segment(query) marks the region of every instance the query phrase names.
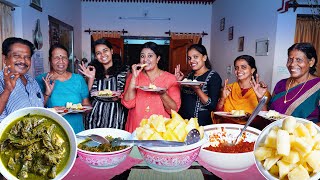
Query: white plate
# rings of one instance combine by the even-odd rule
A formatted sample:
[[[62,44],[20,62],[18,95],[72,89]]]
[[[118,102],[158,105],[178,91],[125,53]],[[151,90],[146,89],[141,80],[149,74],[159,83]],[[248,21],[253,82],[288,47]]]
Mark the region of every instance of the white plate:
[[[182,85],[190,85],[193,86],[191,85],[196,86],[203,84],[207,83],[206,82],[200,81],[176,81]]]
[[[218,112],[214,112],[214,114],[225,117],[244,117],[247,115],[234,115],[229,112],[217,111]]]
[[[287,116],[288,115],[280,114],[278,115],[281,117],[277,118],[270,118],[266,116],[266,115],[268,111],[261,111],[257,114],[260,116],[264,118],[265,119],[272,121],[281,120],[286,118]]]
[[[119,91],[112,91],[112,95],[109,96],[105,95],[98,95],[99,93],[99,91],[93,91],[92,93],[91,91],[91,96],[98,97],[96,98],[103,99],[109,99],[115,97],[117,97],[121,95],[121,92]]]
[[[69,109],[70,111],[70,113],[81,113],[92,109],[92,107],[90,106],[83,106],[83,108],[81,109]]]
[[[159,92],[167,89],[159,87],[158,87],[155,89],[150,88],[147,86],[137,86],[136,88],[140,89],[144,91],[151,92]]]

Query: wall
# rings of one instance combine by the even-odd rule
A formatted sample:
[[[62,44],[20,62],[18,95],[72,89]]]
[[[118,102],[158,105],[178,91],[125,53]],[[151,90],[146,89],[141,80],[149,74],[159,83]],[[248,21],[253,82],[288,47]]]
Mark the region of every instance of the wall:
[[[312,14],[311,9],[307,8],[299,8],[294,12],[292,7],[286,13],[278,13],[277,11],[281,6],[281,0],[262,1],[250,0],[235,1],[231,0],[216,0],[213,6],[212,30],[211,47],[211,60],[217,72],[221,75],[222,79],[230,78],[231,82],[236,80],[233,71],[231,75],[226,74],[226,66],[232,65],[235,58],[240,55],[245,54],[252,55],[256,60],[258,71],[259,74],[268,85],[268,89],[272,92],[274,87],[278,81],[284,78],[288,78],[290,75],[286,67],[287,55],[287,50],[294,42],[296,19],[297,14]],[[262,38],[269,38],[269,52],[268,56],[255,56],[255,40]],[[244,48],[244,52],[238,52],[238,37],[243,36],[245,37]],[[230,26],[234,26],[234,39],[231,41],[228,40],[228,29]],[[224,31],[220,31],[220,18],[226,18],[226,26]],[[308,4],[309,1],[303,0],[298,0],[298,4]]]
[[[278,15],[277,31],[276,36],[276,41],[275,52],[273,70],[272,76],[273,78],[272,83],[272,87],[274,87],[278,81],[284,78],[288,78],[290,75],[286,67],[287,57],[287,50],[294,42],[295,31],[297,14],[312,14],[311,10],[308,8],[298,8],[295,13],[291,7],[288,12],[281,14]],[[309,2],[302,1],[298,3],[301,4],[306,4]]]
[[[203,44],[210,50],[211,28],[211,21],[212,7],[211,5],[183,4],[172,4],[150,3],[111,3],[103,2],[99,3],[87,2],[82,2],[82,42],[83,57],[90,59],[90,34],[83,32],[85,29],[104,30],[120,30],[124,29],[129,32],[124,36],[154,36],[169,37],[164,33],[168,31],[177,32],[192,32],[199,33],[204,31],[210,35],[203,37]],[[171,21],[165,20],[120,20],[119,17],[139,17],[143,16],[144,12],[148,12],[148,16],[153,17],[170,17]]]
[[[40,26],[43,37],[43,46],[41,50],[44,56],[44,70],[46,73],[49,69],[48,59],[49,43],[49,30],[48,15],[53,16],[53,17],[70,25],[74,27],[74,53],[77,57],[81,57],[81,46],[82,42],[81,37],[81,0],[67,0],[69,1],[61,0],[42,0],[42,12],[39,11],[29,6],[31,0],[5,0],[16,6],[15,8],[14,15],[15,36],[22,37],[29,40],[33,42],[32,30],[36,29],[35,28],[36,19],[40,19],[41,28]],[[33,75],[32,71],[30,71],[29,74]]]
[[[216,0],[213,5],[212,31],[211,46],[211,59],[214,68],[220,75],[223,80],[229,77],[229,82],[234,82],[236,79],[234,75],[233,60],[240,55],[247,54],[253,56],[256,61],[256,65],[258,69],[258,73],[269,86],[269,91],[272,83],[273,64],[275,52],[277,25],[277,10],[281,4],[280,0],[263,1],[251,0],[233,1],[235,0]],[[256,39],[267,38],[269,39],[269,51],[268,56],[255,56],[255,47]],[[244,51],[238,53],[238,38],[244,35]],[[229,41],[228,38],[228,29],[232,26],[234,27],[233,40]],[[220,32],[220,19],[225,18],[225,29]],[[228,65],[232,65],[232,74],[227,74],[226,68]]]

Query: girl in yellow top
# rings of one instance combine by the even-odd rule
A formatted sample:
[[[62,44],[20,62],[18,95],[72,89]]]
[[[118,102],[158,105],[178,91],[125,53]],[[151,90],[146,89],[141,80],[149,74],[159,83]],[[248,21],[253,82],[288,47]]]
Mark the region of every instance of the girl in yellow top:
[[[247,55],[243,55],[238,57],[234,60],[235,74],[237,78],[237,81],[231,84],[228,84],[228,79],[225,80],[224,85],[221,91],[221,99],[220,97],[216,110],[221,111],[229,112],[232,110],[244,110],[246,112],[251,114],[255,108],[258,104],[259,100],[265,95],[270,99],[271,96],[267,89],[266,84],[261,81],[259,81],[259,77],[257,73],[257,68],[255,63],[255,59],[251,56]],[[267,110],[266,108],[262,110]]]

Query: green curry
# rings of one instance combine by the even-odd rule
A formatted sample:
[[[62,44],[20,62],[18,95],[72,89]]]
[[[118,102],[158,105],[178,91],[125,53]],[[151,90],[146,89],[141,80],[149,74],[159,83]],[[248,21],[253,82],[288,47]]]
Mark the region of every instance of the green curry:
[[[2,162],[10,173],[20,179],[28,179],[32,180],[45,179],[53,179],[65,167],[70,155],[70,145],[68,137],[63,128],[55,121],[47,117],[39,115],[31,115],[29,114],[12,122],[5,130],[0,140],[0,153]]]
[[[97,146],[92,146],[89,144],[93,141],[90,139],[86,139],[86,140],[78,144],[78,148],[84,150],[92,152],[112,152],[121,150],[126,148],[129,146],[120,146],[112,147],[111,144],[100,144]],[[105,138],[111,143],[114,138],[112,136],[106,136]]]

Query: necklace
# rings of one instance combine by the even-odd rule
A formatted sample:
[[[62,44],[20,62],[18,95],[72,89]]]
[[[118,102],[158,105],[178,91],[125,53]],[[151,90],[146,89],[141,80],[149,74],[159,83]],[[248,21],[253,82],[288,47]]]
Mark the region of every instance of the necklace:
[[[290,101],[294,99],[301,91],[305,85],[309,78],[310,74],[308,74],[307,80],[306,80],[300,89],[292,98],[287,100],[287,95],[289,90],[291,86],[291,84],[293,80],[291,78],[290,84],[289,82],[288,90],[287,88],[286,93],[284,98],[284,102],[285,104]]]

